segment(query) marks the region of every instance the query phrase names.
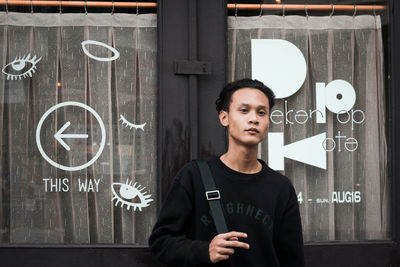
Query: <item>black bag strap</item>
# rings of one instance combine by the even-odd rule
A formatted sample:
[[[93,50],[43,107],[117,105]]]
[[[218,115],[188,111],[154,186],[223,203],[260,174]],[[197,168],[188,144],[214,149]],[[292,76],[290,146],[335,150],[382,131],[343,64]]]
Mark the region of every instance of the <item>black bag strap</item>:
[[[200,170],[201,177],[204,185],[206,197],[208,201],[210,208],[212,216],[214,220],[217,231],[219,234],[228,232],[227,227],[220,200],[220,193],[217,189],[209,167],[206,161],[200,160],[196,161]]]

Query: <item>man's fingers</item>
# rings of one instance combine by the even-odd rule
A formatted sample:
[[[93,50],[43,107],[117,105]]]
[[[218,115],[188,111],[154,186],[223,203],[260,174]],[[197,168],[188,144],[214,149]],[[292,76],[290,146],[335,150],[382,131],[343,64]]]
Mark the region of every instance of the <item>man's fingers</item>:
[[[247,238],[247,234],[242,232],[241,232],[231,231],[233,232],[229,232],[227,233],[221,234],[221,238],[222,237],[225,239],[229,239],[233,237],[242,238]]]
[[[228,255],[232,255],[234,253],[234,249],[230,248],[220,248],[218,251],[219,254]]]
[[[235,252],[233,248],[242,248],[247,249],[249,248],[249,244],[239,241],[239,238],[247,238],[247,234],[242,232],[237,232],[233,231],[228,233],[220,234],[214,237],[209,246],[209,254],[211,262],[214,263],[224,260],[226,260]]]
[[[223,245],[225,247],[236,247],[240,248],[249,249],[249,244],[243,242],[237,241],[225,241]]]
[[[229,259],[229,255],[223,255],[221,254],[216,257],[216,262],[219,262],[220,261]]]

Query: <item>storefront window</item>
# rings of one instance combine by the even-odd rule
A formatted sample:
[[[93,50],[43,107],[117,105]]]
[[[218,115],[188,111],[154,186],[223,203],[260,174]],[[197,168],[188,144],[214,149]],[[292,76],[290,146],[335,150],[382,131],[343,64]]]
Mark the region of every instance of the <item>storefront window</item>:
[[[290,178],[295,186],[301,211],[305,241],[364,240],[390,239],[389,208],[390,195],[387,166],[384,63],[381,18],[373,15],[310,17],[302,16],[267,16],[258,17],[228,17],[228,80],[233,80],[248,77],[259,79],[271,87],[277,96],[276,105],[270,112],[270,129],[267,140],[261,145],[261,157],[274,169],[281,172]]]
[[[98,14],[24,14],[10,13],[0,15],[0,36],[1,46],[0,59],[2,71],[0,75],[0,179],[1,183],[0,200],[0,242],[4,244],[12,243],[113,244],[125,243],[145,245],[156,217],[157,127],[157,42],[156,15]]]

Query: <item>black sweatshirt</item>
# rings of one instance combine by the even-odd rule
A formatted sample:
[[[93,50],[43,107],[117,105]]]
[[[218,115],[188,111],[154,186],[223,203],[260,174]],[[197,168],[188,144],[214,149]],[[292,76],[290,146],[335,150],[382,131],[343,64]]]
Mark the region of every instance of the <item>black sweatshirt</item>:
[[[229,231],[246,232],[248,237],[240,240],[249,244],[249,249],[234,248],[235,252],[228,260],[220,262],[214,266],[304,266],[302,230],[298,204],[295,191],[289,179],[271,169],[262,160],[262,170],[254,174],[246,174],[235,171],[226,166],[218,157],[214,157],[208,162],[218,190],[220,190],[222,207]],[[183,167],[176,176],[171,189],[161,209],[158,220],[149,239],[150,248],[160,261],[170,266],[206,266],[211,264],[209,256],[209,243],[217,233],[206,198],[204,189],[197,164],[193,161]]]

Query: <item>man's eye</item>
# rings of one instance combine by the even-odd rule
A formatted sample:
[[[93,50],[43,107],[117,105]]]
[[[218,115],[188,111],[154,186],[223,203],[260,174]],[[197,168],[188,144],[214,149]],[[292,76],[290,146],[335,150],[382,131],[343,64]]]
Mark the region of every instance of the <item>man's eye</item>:
[[[247,109],[243,108],[239,110],[244,113],[247,112]]]
[[[265,111],[259,111],[259,114],[263,116],[267,114],[266,113]]]

